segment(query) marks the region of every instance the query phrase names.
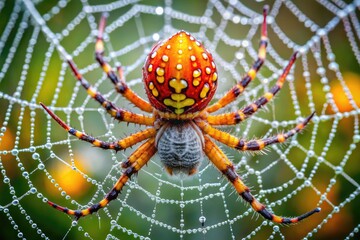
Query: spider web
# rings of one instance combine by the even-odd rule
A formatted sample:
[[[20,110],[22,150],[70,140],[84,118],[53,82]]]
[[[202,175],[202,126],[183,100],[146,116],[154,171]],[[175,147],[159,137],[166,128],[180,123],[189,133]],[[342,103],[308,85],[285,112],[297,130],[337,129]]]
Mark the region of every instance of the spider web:
[[[143,1],[131,0],[98,2],[90,0],[73,1],[1,0],[0,5],[0,224],[1,238],[56,239],[65,237],[69,239],[160,239],[301,239],[359,239],[360,217],[360,152],[359,148],[360,32],[359,15],[360,1],[328,0],[306,1],[295,0],[287,1],[214,1]],[[97,213],[74,222],[72,218],[49,207],[46,203],[47,199],[73,209],[83,208],[100,201],[116,181],[121,172],[120,164],[135,148],[117,153],[100,150],[70,136],[44,112],[38,102],[43,102],[70,125],[105,141],[113,141],[143,128],[132,124],[118,123],[109,117],[78,83],[64,60],[68,55],[73,58],[85,78],[109,99],[121,107],[140,112],[119,96],[94,59],[94,41],[101,12],[109,12],[105,41],[107,58],[113,66],[122,64],[128,85],[145,98],[141,75],[141,68],[152,45],[182,29],[190,32],[212,52],[218,68],[220,85],[214,98],[219,98],[249,69],[256,58],[262,18],[261,11],[265,4],[269,4],[268,30],[270,40],[266,62],[255,80],[237,100],[223,111],[234,111],[258,98],[273,85],[292,53],[298,49],[300,55],[283,89],[267,107],[240,125],[222,129],[245,139],[266,137],[291,128],[315,110],[316,115],[303,133],[295,136],[285,144],[270,146],[265,153],[249,155],[221,146],[257,198],[276,214],[286,216],[299,215],[318,206],[323,211],[298,224],[287,227],[276,225],[260,217],[245,203],[241,201],[231,186],[205,158],[198,174],[188,179],[174,179],[166,176],[157,156],[127,184],[119,197]]]

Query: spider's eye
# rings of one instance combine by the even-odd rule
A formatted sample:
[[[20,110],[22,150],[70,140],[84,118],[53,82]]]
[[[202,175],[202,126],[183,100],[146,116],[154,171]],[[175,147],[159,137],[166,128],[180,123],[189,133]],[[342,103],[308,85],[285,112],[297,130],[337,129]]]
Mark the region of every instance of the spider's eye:
[[[213,96],[215,92],[217,84],[217,76],[216,67],[211,54],[203,47],[203,45],[187,32],[180,31],[168,39],[155,45],[149,54],[143,69],[143,78],[145,85],[146,92],[151,103],[156,109],[162,112],[170,112],[179,115],[185,113],[194,113],[200,111],[206,107]]]

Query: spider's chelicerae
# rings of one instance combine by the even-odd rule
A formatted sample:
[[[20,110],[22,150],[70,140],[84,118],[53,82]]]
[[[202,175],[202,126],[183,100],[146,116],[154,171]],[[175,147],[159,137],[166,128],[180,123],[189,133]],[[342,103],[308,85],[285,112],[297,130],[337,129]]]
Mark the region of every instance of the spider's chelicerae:
[[[296,52],[292,57],[274,86],[261,97],[249,105],[235,112],[210,115],[236,99],[253,79],[263,63],[266,55],[267,35],[266,16],[269,8],[264,7],[260,46],[257,59],[245,76],[221,98],[213,104],[208,106],[215,92],[218,81],[216,66],[210,53],[203,45],[187,32],[181,31],[154,46],[148,56],[143,69],[143,79],[149,102],[141,98],[128,87],[123,78],[122,68],[118,68],[118,76],[103,57],[104,50],[103,35],[106,18],[104,13],[101,19],[95,49],[96,59],[114,85],[116,90],[137,107],[151,115],[138,114],[117,107],[98,92],[82,77],[72,60],[68,58],[68,63],[73,73],[89,95],[102,105],[111,116],[120,121],[148,126],[146,129],[114,142],[104,142],[70,127],[45,106],[41,104],[44,109],[68,132],[78,138],[104,149],[123,150],[143,141],[145,142],[134,151],[122,165],[124,169],[120,177],[109,193],[100,202],[82,210],[71,210],[48,201],[51,206],[69,215],[74,215],[76,219],[91,214],[108,205],[110,201],[116,199],[123,187],[132,175],[136,173],[157,153],[167,172],[171,175],[191,175],[197,172],[199,164],[205,154],[213,165],[229,180],[239,195],[257,212],[267,219],[277,223],[288,224],[298,222],[321,210],[317,208],[302,215],[292,218],[281,217],[273,214],[251,194],[249,189],[243,182],[235,170],[234,165],[217,145],[213,139],[240,151],[258,151],[271,144],[281,143],[303,129],[313,117],[314,113],[309,116],[294,128],[289,131],[265,139],[246,141],[213,127],[221,125],[235,125],[245,120],[272,99],[281,88],[296,58]]]

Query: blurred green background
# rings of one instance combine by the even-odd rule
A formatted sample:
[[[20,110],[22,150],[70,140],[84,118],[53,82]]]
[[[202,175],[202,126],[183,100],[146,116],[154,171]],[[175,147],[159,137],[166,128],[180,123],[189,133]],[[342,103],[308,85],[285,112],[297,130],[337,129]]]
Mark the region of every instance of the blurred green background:
[[[84,205],[101,199],[121,173],[117,163],[125,159],[135,148],[117,154],[92,147],[71,137],[44,113],[38,102],[57,107],[56,113],[74,127],[105,140],[109,140],[110,135],[120,138],[138,130],[139,126],[119,124],[108,117],[77,83],[58,53],[50,44],[42,32],[38,32],[31,17],[15,7],[21,1],[1,0],[0,27],[2,50],[0,57],[0,123],[2,128],[0,146],[0,211],[0,235],[3,240],[21,237],[36,239],[46,236],[52,239],[61,239],[67,234],[67,239],[135,238],[134,233],[154,239],[179,239],[181,234],[150,220],[157,220],[179,229],[183,218],[186,229],[202,229],[198,217],[206,216],[205,226],[216,226],[205,234],[183,234],[183,239],[229,239],[234,236],[238,239],[246,237],[256,239],[301,239],[320,224],[322,225],[310,239],[343,239],[360,224],[359,217],[360,150],[355,135],[358,119],[335,72],[329,69],[324,42],[328,40],[346,84],[353,95],[354,102],[359,107],[360,71],[356,48],[349,43],[349,32],[354,33],[355,47],[359,45],[359,27],[351,20],[360,18],[358,9],[347,20],[341,20],[325,39],[316,44],[305,54],[308,65],[311,85],[307,87],[303,58],[298,58],[293,79],[269,105],[266,111],[260,111],[255,118],[237,128],[224,129],[238,135],[246,131],[249,138],[262,136],[289,129],[293,124],[270,131],[272,120],[294,122],[298,116],[293,107],[294,98],[298,101],[302,117],[311,114],[310,104],[312,100],[318,116],[329,116],[317,124],[311,124],[297,139],[299,145],[286,152],[287,159],[299,170],[306,160],[308,165],[304,173],[305,177],[313,176],[314,165],[318,164],[311,186],[300,190],[286,202],[271,209],[279,215],[296,216],[316,207],[320,198],[314,189],[325,195],[321,205],[322,212],[297,225],[286,227],[281,226],[279,231],[270,224],[262,227],[263,219],[254,215],[247,205],[238,199],[231,186],[205,160],[199,175],[183,182],[166,176],[157,158],[141,171],[123,191],[119,201],[115,201],[95,215],[80,220],[77,226],[71,228],[72,219],[50,208],[42,199],[47,198],[64,206],[75,208],[79,205],[64,198],[61,188],[77,203]],[[219,13],[219,6],[231,7],[228,1],[135,1],[140,8],[146,6],[162,6],[165,12],[170,5],[174,11],[168,16],[140,12],[129,19],[121,19],[135,8],[123,0],[125,6],[110,11],[108,23],[110,33],[106,39],[107,52],[111,50],[119,54],[110,63],[118,61],[124,66],[127,80],[138,94],[145,98],[145,94],[141,81],[141,68],[144,55],[156,41],[144,37],[158,33],[161,39],[179,29],[197,33],[203,29],[205,24],[195,24],[189,16],[203,16],[207,8],[212,21],[234,39],[248,39],[256,51],[260,35],[259,29],[224,20],[223,12]],[[119,106],[139,112],[115,93],[112,86],[94,60],[94,31],[101,15],[101,11],[85,14],[82,10],[85,5],[100,5],[100,1],[69,1],[63,9],[57,10],[64,2],[48,0],[39,2],[36,7],[42,16],[50,17],[46,24],[53,32],[62,34],[61,45],[70,53],[88,81]],[[239,173],[246,176],[246,183],[257,193],[262,189],[276,188],[294,179],[287,189],[266,195],[269,204],[304,186],[304,179],[298,179],[285,162],[279,160],[279,151],[287,151],[288,144],[259,155],[245,155],[225,147],[221,148],[237,163],[242,159],[248,162],[239,165]],[[292,41],[301,46],[307,43],[315,33],[303,26],[313,22],[322,27],[336,16],[316,1],[299,1],[285,1],[273,21]],[[227,62],[234,62],[234,53],[243,52],[249,65],[255,59],[242,47],[231,46],[220,39],[215,49],[208,49]],[[269,35],[272,51],[285,60],[294,52],[269,25]],[[233,110],[260,96],[271,86],[257,79],[236,105],[231,105]],[[234,74],[217,61],[220,80],[217,98],[235,83]],[[253,14],[260,13],[264,4],[269,4],[271,9],[281,1],[241,1]],[[288,8],[293,4],[309,17],[301,23]],[[314,52],[319,52],[328,82],[324,83],[319,74],[319,67]],[[217,38],[216,28],[208,27],[205,32],[206,38],[199,36],[200,40]],[[267,64],[260,73],[260,79],[271,78],[272,71]],[[118,51],[134,43],[141,37],[146,42],[124,52]],[[330,136],[331,140],[324,162],[318,163]],[[240,63],[234,63],[237,74],[241,76],[246,72]],[[280,69],[285,63],[279,63],[272,56],[267,60]],[[68,33],[63,30],[73,22],[75,29]],[[314,156],[306,153],[310,145],[314,146]],[[261,184],[252,170],[261,172]],[[351,31],[344,31],[347,21],[351,22]],[[343,171],[334,171],[345,160]],[[102,190],[98,190],[92,181],[104,186]],[[333,208],[344,202],[337,214]],[[189,201],[182,209],[178,201]],[[14,24],[13,30],[6,35],[9,25]],[[37,189],[37,194],[29,192],[32,186]],[[155,195],[166,202],[155,202]],[[119,20],[125,22],[117,27],[114,23]],[[233,9],[235,15],[243,16],[237,9]],[[293,86],[297,96],[290,95]],[[327,6],[330,10],[334,3],[328,2]],[[342,1],[345,6],[353,1]],[[114,1],[101,1],[103,5]],[[21,18],[29,25],[24,27]],[[20,153],[11,152],[15,147]],[[47,71],[43,67],[48,60]],[[73,165],[80,171],[72,171]],[[24,32],[16,31],[23,26]],[[271,121],[264,124],[263,118]],[[83,19],[76,24],[76,18]],[[354,239],[360,236],[357,232]],[[15,17],[16,21],[9,23]]]

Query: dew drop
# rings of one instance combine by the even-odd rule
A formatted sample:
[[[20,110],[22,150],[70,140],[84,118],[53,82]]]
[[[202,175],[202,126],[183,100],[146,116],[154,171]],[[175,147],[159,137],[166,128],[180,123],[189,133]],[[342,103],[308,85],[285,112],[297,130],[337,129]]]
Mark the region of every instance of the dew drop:
[[[156,7],[155,11],[157,15],[161,15],[165,12],[164,11],[163,7],[159,6],[157,7]]]
[[[341,174],[343,172],[343,168],[341,166],[337,166],[335,169],[335,173],[337,174]]]
[[[35,194],[37,191],[38,190],[34,187],[33,186],[30,190],[30,193]]]
[[[13,149],[12,151],[11,149],[11,153],[13,156],[17,156],[19,152],[17,149]]]
[[[39,170],[43,170],[45,167],[46,166],[42,163],[40,163],[39,165],[38,163],[38,168]]]
[[[271,124],[272,128],[278,128],[280,124],[279,123],[278,121],[273,121]]]
[[[203,225],[206,221],[206,217],[204,216],[200,216],[199,218],[199,222]]]
[[[80,115],[82,115],[84,112],[84,108],[80,107],[78,108],[76,108],[76,113]]]
[[[14,206],[19,204],[19,200],[18,199],[14,199],[12,202],[12,206],[13,204]]]

